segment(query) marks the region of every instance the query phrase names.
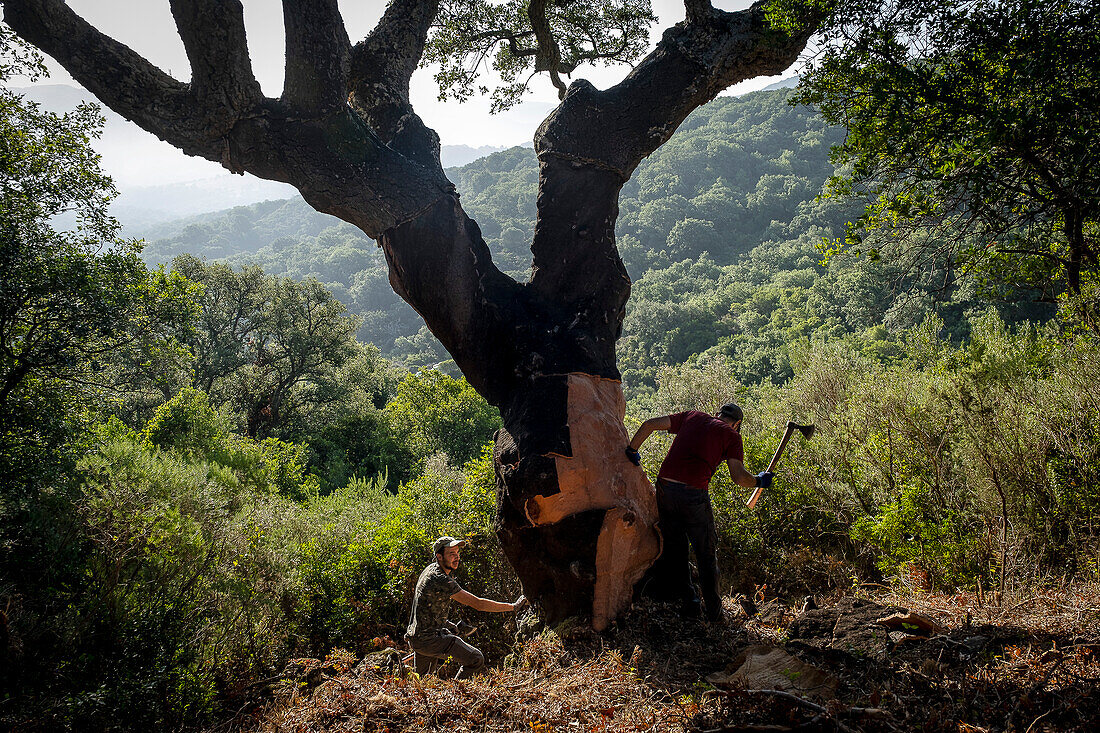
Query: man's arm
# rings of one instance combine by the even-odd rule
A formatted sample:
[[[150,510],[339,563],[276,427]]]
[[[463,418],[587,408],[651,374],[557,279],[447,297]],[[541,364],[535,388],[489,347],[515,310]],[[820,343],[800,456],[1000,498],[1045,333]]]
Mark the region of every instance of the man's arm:
[[[522,596],[513,603],[501,602],[483,598],[474,595],[465,590],[461,590],[449,597],[451,599],[480,611],[491,612],[507,612],[516,610],[522,606],[526,599]]]
[[[631,440],[628,446],[630,449],[636,452],[653,432],[658,430],[663,431],[667,431],[671,429],[671,416],[667,415],[658,417],[651,418],[643,422]]]
[[[755,488],[757,485],[757,476],[748,472],[741,461],[730,457],[726,462],[732,481],[737,485],[748,488]]]
[[[641,425],[628,445],[625,449],[625,453],[628,459],[636,465],[641,466],[641,459],[638,450],[651,433],[657,430],[662,430],[666,431],[671,429],[671,416],[663,416],[648,419]]]

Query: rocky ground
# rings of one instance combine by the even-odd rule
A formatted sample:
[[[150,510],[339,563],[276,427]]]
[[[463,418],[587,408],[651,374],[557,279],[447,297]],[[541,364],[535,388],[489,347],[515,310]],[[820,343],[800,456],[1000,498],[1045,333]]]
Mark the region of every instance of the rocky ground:
[[[361,660],[341,651],[324,660],[295,660],[281,679],[271,682],[264,704],[248,704],[218,731],[352,731],[356,733],[415,730],[492,731],[680,731],[714,733],[732,731],[1100,731],[1100,589],[1090,587],[989,601],[969,595],[897,594],[881,588],[863,589],[859,594],[789,604],[757,597],[755,605],[728,600],[726,626],[682,619],[662,604],[642,604],[604,635],[567,623],[555,629],[537,629],[531,617],[509,656],[486,675],[469,681],[415,677],[401,665],[403,650],[385,648]]]

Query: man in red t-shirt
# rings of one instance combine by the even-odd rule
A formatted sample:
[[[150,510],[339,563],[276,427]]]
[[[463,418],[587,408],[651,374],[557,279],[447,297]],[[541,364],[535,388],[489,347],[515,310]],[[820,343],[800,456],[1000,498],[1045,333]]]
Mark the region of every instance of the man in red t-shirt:
[[[770,487],[773,475],[767,471],[754,476],[745,469],[740,427],[743,419],[743,410],[737,404],[725,404],[715,416],[693,410],[652,418],[643,423],[626,448],[628,458],[640,466],[639,448],[655,430],[668,431],[676,436],[659,472],[656,484],[660,524],[664,540],[664,549],[651,575],[665,587],[660,590],[682,601],[685,613],[698,616],[700,602],[688,567],[688,542],[695,551],[708,620],[719,621],[723,618],[720,598],[717,591],[716,529],[708,490],[711,477],[719,464],[725,462],[734,483],[744,487]]]

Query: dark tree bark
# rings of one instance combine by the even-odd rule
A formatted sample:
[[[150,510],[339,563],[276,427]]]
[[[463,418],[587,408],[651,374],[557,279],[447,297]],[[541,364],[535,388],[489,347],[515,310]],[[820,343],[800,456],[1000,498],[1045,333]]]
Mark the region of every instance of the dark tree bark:
[[[351,222],[382,243],[394,290],[417,310],[476,390],[501,411],[503,422],[494,453],[498,480],[497,532],[526,592],[552,621],[575,614],[590,615],[600,629],[627,607],[634,584],[660,551],[652,486],[625,457],[624,403],[614,351],[631,285],[613,238],[620,190],[641,160],[665,142],[689,113],[738,80],[779,73],[793,63],[816,24],[814,17],[794,36],[770,29],[761,3],[735,14],[714,9],[707,0],[686,0],[687,20],[667,30],[656,48],[619,84],[603,92],[577,80],[534,136],[540,172],[532,277],[517,283],[497,270],[477,225],[467,217],[439,162],[438,136],[421,122],[409,104],[409,80],[419,61],[439,0],[395,0],[366,40],[351,46],[334,0],[283,0],[287,41],[286,82],[281,99],[264,99],[252,73],[244,38],[242,7],[237,0],[172,0],[172,9],[194,72],[190,85],[177,82],[123,45],[101,34],[57,0],[3,0],[6,20],[17,33],[53,57],[107,106],[190,154],[221,162],[227,169],[291,183],[314,208]]]

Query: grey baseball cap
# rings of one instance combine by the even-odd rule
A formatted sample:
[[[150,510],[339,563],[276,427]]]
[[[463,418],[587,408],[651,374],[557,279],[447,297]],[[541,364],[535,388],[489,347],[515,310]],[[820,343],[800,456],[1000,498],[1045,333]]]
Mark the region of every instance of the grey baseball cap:
[[[435,554],[442,554],[445,549],[453,547],[463,547],[467,545],[467,541],[448,536],[443,536],[434,541],[433,548]]]

